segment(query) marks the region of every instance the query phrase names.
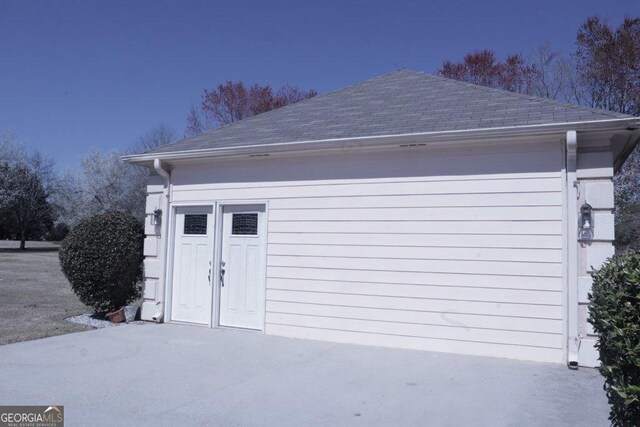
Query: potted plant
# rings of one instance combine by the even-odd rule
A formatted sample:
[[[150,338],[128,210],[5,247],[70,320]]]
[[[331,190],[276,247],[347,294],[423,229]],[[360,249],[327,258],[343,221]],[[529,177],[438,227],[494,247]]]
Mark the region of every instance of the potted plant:
[[[124,307],[121,307],[121,308],[115,311],[106,314],[106,316],[111,322],[116,323],[121,323],[125,321],[125,312]]]

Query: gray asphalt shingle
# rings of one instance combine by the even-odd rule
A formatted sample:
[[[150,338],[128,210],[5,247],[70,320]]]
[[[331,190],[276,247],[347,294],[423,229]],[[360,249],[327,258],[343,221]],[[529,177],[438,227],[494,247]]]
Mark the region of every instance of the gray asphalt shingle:
[[[535,97],[483,87],[411,70],[400,70],[333,92],[239,121],[148,152],[163,153],[204,149],[331,139],[459,130],[603,120],[630,117],[623,114],[583,107]]]

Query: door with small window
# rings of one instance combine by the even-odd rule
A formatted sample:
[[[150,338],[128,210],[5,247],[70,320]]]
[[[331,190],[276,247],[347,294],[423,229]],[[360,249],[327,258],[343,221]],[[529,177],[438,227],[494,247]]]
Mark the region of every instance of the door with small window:
[[[210,324],[212,311],[213,234],[213,208],[209,206],[202,206],[198,207],[178,207],[176,211],[175,224],[175,241],[174,246],[171,312],[171,320],[206,325]]]
[[[260,205],[223,206],[222,245],[219,273],[220,293],[220,304],[219,325],[224,326],[262,330],[264,321],[265,289],[265,240],[266,235],[265,206]]]

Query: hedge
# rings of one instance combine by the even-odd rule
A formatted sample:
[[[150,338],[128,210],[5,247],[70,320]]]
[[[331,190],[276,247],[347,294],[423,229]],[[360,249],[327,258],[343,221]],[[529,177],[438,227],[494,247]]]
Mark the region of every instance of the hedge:
[[[91,217],[80,222],[72,229],[62,242],[59,255],[62,270],[82,303],[93,308],[98,313],[102,313],[112,311],[140,297],[140,285],[142,274],[144,230],[142,224],[132,215],[119,212],[110,212]]]
[[[611,408],[609,419],[614,426],[640,426],[640,252],[612,257],[602,268],[592,274],[593,280],[592,291],[589,296],[589,320],[599,337],[597,347],[599,351],[601,364],[599,369],[605,380],[604,386]]]

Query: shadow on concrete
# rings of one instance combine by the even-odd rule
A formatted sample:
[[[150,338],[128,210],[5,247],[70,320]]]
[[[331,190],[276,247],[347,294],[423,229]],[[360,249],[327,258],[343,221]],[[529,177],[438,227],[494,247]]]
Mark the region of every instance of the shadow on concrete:
[[[60,247],[45,247],[37,248],[39,247],[33,248],[28,247],[24,249],[14,248],[0,248],[0,253],[16,253],[37,252],[55,252],[59,251]]]

